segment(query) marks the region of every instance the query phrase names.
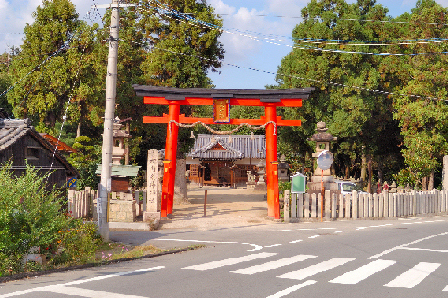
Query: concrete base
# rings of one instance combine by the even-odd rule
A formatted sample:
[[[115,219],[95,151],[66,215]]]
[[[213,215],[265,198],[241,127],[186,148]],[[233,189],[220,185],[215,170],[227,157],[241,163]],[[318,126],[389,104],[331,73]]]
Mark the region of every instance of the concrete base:
[[[109,222],[109,229],[117,231],[117,230],[138,231],[149,231],[156,230],[158,227],[159,222],[157,220],[157,224],[156,226],[152,223],[147,223],[135,222],[131,223],[121,222]]]
[[[267,188],[266,183],[262,182],[262,183],[259,182],[255,185],[254,190],[266,190]]]
[[[143,214],[143,222],[152,222],[156,220],[160,221],[161,217],[161,213],[159,212],[154,212],[144,211]]]

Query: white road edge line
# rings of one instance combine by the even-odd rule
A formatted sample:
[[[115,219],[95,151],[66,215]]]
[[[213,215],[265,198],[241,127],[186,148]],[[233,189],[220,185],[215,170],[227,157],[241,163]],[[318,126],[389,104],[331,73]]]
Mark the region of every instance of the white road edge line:
[[[162,238],[164,239],[154,239],[152,240],[163,241],[169,241],[186,242],[204,243],[221,244],[238,244],[238,242],[226,242],[212,241],[200,240],[176,239]],[[245,244],[244,242],[243,244]]]
[[[287,295],[304,287],[310,285],[317,283],[317,281],[313,280],[309,280],[301,284],[290,287],[284,290],[280,291],[275,294],[269,296],[266,298],[280,298]]]
[[[139,272],[147,272],[162,269],[166,267],[164,266],[157,266],[157,267],[135,270],[136,271],[117,272],[117,273],[100,276],[88,279],[79,280],[62,284],[59,284],[41,287],[36,287],[36,288],[19,291],[14,292],[6,294],[0,295],[0,298],[5,298],[22,295],[29,293],[40,291],[45,291],[45,289],[49,289],[52,287],[60,287],[72,285],[76,285],[92,281],[102,280],[107,278],[116,277],[120,276],[127,275]]]
[[[443,233],[437,234],[422,238],[406,244],[403,244],[382,252],[369,258],[370,259],[376,259],[382,257],[382,256],[399,249],[401,249],[410,245],[418,243],[435,237],[447,235],[448,233],[448,232]]]

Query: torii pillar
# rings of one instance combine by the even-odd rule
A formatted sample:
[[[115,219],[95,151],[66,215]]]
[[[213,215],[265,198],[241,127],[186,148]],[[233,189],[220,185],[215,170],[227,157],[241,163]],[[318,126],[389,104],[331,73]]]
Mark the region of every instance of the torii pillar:
[[[267,194],[268,216],[278,219],[280,218],[279,198],[278,187],[278,174],[277,167],[278,163],[277,158],[277,135],[276,131],[277,129],[274,123],[277,123],[276,105],[271,104],[267,104],[265,107],[265,118],[266,122],[275,122],[267,124],[265,129],[266,133],[266,167],[267,189]]]
[[[137,96],[143,96],[145,104],[169,105],[169,115],[165,114],[161,117],[143,116],[143,123],[167,123],[168,125],[165,149],[164,172],[161,203],[161,217],[166,217],[172,214],[173,206],[174,185],[176,166],[176,160],[178,129],[178,125],[201,123],[207,125],[213,124],[250,125],[265,126],[266,134],[266,159],[267,193],[268,216],[280,219],[279,196],[278,191],[277,126],[301,126],[301,120],[284,120],[277,116],[276,108],[279,106],[284,107],[302,107],[302,99],[306,99],[315,88],[276,90],[232,89],[183,89],[163,87],[133,85]],[[265,108],[265,116],[261,116],[260,119],[230,119],[229,110],[231,105],[254,106],[261,106]],[[180,115],[180,105],[214,105],[214,118],[199,118]]]

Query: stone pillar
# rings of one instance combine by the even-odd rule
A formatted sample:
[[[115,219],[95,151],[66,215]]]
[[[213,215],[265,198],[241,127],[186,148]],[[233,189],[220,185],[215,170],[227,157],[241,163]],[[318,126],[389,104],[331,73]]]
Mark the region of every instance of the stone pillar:
[[[445,155],[443,158],[443,163],[442,180],[443,190],[448,190],[448,155]]]
[[[160,220],[160,202],[158,194],[159,194],[159,188],[158,157],[158,150],[152,149],[148,151],[147,164],[147,183],[146,210],[143,214],[143,221]]]
[[[174,201],[177,203],[184,203],[188,201],[187,196],[186,170],[186,160],[184,159],[179,159],[177,160],[176,171],[175,179],[174,192]]]

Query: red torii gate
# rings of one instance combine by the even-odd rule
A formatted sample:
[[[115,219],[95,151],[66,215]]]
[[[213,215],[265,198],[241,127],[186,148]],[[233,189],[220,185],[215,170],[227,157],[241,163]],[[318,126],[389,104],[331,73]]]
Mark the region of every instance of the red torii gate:
[[[165,114],[161,117],[143,116],[143,123],[168,123],[166,141],[161,206],[161,217],[166,217],[172,214],[175,176],[178,129],[178,124],[193,124],[199,122],[206,124],[228,124],[239,125],[243,124],[256,125],[265,125],[266,137],[266,168],[268,216],[279,219],[280,215],[278,191],[277,154],[277,126],[301,126],[301,120],[283,120],[276,112],[276,107],[302,107],[302,99],[307,99],[314,88],[269,90],[247,89],[184,89],[138,85],[133,85],[136,95],[144,97],[144,104],[169,105],[169,115]],[[265,106],[265,115],[258,119],[230,119],[229,110],[231,105],[252,106]],[[214,118],[205,118],[187,117],[180,113],[180,105],[214,105]]]

